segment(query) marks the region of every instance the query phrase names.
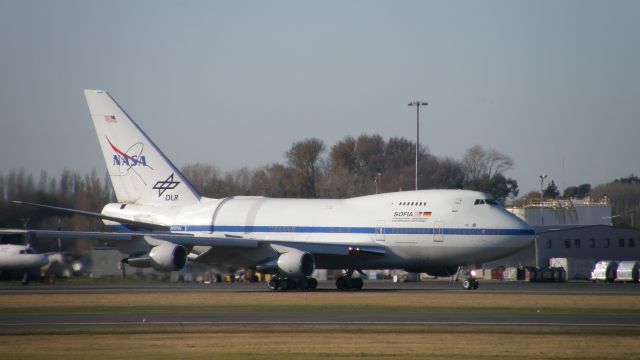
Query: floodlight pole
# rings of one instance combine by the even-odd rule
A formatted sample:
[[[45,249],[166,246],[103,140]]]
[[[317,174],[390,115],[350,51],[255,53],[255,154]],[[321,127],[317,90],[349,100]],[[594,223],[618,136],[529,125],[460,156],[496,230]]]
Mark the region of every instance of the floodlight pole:
[[[543,187],[544,181],[547,177],[546,173],[545,175],[539,175],[541,187],[540,197],[540,201],[541,219],[541,225],[544,225],[544,218],[543,199],[543,191],[544,191]]]
[[[415,162],[415,190],[418,190],[418,168],[419,146],[419,112],[420,106],[427,106],[428,104],[427,102],[415,101],[408,103],[408,106],[416,106],[417,111],[416,114],[416,139]]]

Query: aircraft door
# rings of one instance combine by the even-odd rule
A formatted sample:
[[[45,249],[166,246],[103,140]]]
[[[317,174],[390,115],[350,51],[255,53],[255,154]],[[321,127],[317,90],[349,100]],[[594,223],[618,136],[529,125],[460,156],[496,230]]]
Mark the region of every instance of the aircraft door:
[[[436,243],[443,243],[444,240],[443,223],[442,221],[436,221],[434,222],[433,231],[433,242]]]
[[[458,212],[461,204],[462,200],[461,198],[456,198],[452,208],[452,212]]]
[[[385,242],[385,224],[384,220],[379,220],[376,222],[375,233],[374,238],[376,242]]]

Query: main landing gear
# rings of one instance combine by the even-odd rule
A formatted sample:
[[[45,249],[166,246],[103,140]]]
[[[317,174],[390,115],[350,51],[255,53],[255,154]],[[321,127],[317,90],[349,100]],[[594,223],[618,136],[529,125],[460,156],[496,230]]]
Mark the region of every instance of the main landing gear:
[[[347,270],[346,274],[341,276],[336,279],[336,288],[339,290],[361,290],[363,286],[363,282],[362,278],[352,278],[354,270],[350,269],[351,270]]]
[[[477,290],[479,286],[479,282],[476,278],[476,272],[473,270],[464,270],[463,273],[462,287],[466,290]]]
[[[468,290],[477,290],[479,285],[479,281],[476,279],[469,278],[465,278],[462,282],[463,289]]]
[[[318,282],[315,278],[307,277],[300,279],[289,278],[278,275],[274,275],[268,283],[268,285],[271,290],[278,291],[300,290],[304,291],[317,289]]]

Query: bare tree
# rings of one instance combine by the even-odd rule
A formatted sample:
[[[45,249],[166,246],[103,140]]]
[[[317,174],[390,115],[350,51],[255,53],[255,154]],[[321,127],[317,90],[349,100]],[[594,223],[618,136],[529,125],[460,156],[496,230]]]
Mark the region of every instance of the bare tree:
[[[294,143],[292,146],[286,153],[286,157],[290,166],[299,171],[304,180],[303,189],[304,196],[315,197],[317,196],[316,183],[318,172],[318,167],[321,159],[320,156],[324,152],[325,147],[322,141],[316,138],[311,138]]]
[[[463,169],[465,173],[465,176],[468,181],[474,181],[486,177],[491,178],[498,174],[502,174],[512,168],[514,164],[512,158],[505,154],[501,153],[494,149],[490,149],[486,150],[479,145],[475,145],[467,150],[462,160]]]

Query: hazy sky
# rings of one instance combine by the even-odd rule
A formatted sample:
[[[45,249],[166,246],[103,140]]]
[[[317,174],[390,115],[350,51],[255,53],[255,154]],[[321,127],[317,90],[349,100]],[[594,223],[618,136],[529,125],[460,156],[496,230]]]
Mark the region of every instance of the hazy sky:
[[[22,167],[37,176],[42,168],[55,175],[65,168],[87,172],[94,168],[102,175],[105,169],[82,92],[86,88],[108,90],[178,167],[200,161],[226,170],[284,162],[284,154],[293,142],[312,136],[322,139],[328,147],[345,136],[378,133],[384,137],[403,136],[415,140],[415,108],[406,107],[409,100],[422,99],[431,104],[421,112],[421,139],[435,155],[458,158],[475,143],[512,155],[516,167],[507,174],[519,182],[522,193],[539,188],[538,174],[546,173],[560,185],[587,183],[595,185],[640,171],[640,1],[319,1],[199,1],[0,1],[0,172]]]

